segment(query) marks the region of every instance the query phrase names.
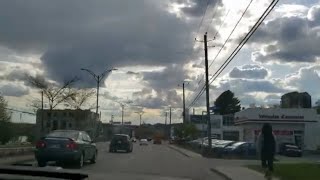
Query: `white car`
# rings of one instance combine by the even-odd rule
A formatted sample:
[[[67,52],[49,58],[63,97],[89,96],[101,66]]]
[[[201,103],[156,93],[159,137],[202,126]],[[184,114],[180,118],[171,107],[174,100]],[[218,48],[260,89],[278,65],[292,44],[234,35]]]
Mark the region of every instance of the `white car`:
[[[140,145],[148,145],[148,143],[147,139],[141,139],[140,141]]]

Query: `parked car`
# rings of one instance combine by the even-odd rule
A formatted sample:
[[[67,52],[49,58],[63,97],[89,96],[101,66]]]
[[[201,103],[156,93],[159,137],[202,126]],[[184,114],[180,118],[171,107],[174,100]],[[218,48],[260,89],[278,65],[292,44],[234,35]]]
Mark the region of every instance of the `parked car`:
[[[140,142],[140,146],[143,145],[148,145],[148,140],[146,139],[141,139]]]
[[[131,140],[132,142],[136,142],[137,140],[134,136]]]
[[[214,141],[212,145],[212,151],[214,155],[218,157],[222,157],[223,153],[224,153],[224,149],[229,146],[230,146],[235,143],[235,141],[219,140],[215,141]]]
[[[256,146],[254,143],[248,142],[236,142],[224,148],[223,155],[226,157],[246,158],[255,158],[256,156]]]
[[[79,168],[83,167],[84,161],[90,160],[91,163],[95,163],[97,157],[98,151],[95,144],[87,133],[83,131],[71,130],[56,130],[41,138],[36,144],[35,157],[40,167],[44,167],[48,161],[54,161],[64,163],[73,163]]]
[[[160,138],[156,138],[153,140],[153,144],[162,144],[162,140]]]
[[[129,153],[133,151],[133,145],[131,141],[129,136],[125,134],[115,134],[112,139],[110,143],[109,150],[109,152],[117,152],[119,150],[123,150]]]
[[[280,145],[280,147],[279,154],[291,157],[301,157],[302,155],[302,150],[297,146],[291,143],[284,143]]]

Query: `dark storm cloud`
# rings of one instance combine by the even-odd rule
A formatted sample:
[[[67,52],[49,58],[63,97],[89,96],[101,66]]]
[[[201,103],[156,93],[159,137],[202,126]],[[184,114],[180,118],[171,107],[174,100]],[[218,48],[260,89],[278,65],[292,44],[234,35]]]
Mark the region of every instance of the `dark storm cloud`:
[[[140,75],[140,73],[131,71],[127,71],[126,74],[131,75]]]
[[[166,67],[161,71],[144,72],[143,75],[143,80],[146,84],[152,88],[157,91],[160,90],[177,88],[179,84],[180,84],[185,80],[189,78],[188,74],[187,73],[183,68],[182,66],[177,64],[174,64],[167,67]]]
[[[264,49],[264,53],[261,51],[257,51],[252,54],[254,61],[265,62],[271,61],[294,62],[315,62],[318,56],[320,56],[320,52],[318,48],[320,45],[320,6],[314,6],[309,9],[308,15],[302,16],[279,17],[272,20],[262,25],[261,26],[253,37],[250,42],[265,44]]]
[[[173,62],[180,64],[184,63],[192,59],[193,43],[193,38],[191,35],[195,27],[194,23],[178,17],[174,14],[168,13],[158,1],[129,0],[123,1],[116,0],[108,1],[98,1],[74,0],[62,1],[40,0],[31,0],[27,2],[12,0],[12,1],[0,1],[0,45],[5,46],[18,52],[22,51],[35,52],[41,54],[43,53],[41,59],[47,75],[51,78],[60,82],[77,75],[89,85],[95,85],[88,75],[80,72],[80,68],[88,68],[98,73],[112,67],[118,67],[136,65],[167,65]]]
[[[241,67],[235,67],[230,71],[229,76],[232,78],[237,78],[254,79],[263,79],[268,75],[268,71],[264,68],[258,65],[248,64],[250,65],[245,65]]]
[[[29,89],[24,86],[19,84],[15,84],[8,83],[6,84],[1,85],[0,83],[0,94],[4,96],[10,96],[21,97],[21,96],[29,94]]]
[[[222,0],[198,0],[180,1],[178,0],[177,3],[179,4],[183,4],[187,6],[188,7],[185,7],[181,8],[181,11],[185,14],[189,16],[193,16],[198,17],[202,16],[206,9],[207,4],[210,6],[208,7],[221,6],[222,4]]]

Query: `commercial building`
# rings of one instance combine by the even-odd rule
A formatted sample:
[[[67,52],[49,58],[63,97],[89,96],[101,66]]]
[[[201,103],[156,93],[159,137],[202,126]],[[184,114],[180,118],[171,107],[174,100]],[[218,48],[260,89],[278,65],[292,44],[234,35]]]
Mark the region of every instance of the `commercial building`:
[[[46,109],[44,110],[38,110],[37,112],[36,121],[37,133],[39,137],[42,135],[46,134],[54,130],[61,129],[65,129],[80,130],[85,131],[89,133],[91,137],[94,137],[97,133],[98,129],[101,124],[101,122],[99,119],[99,115],[89,110],[74,110],[70,109],[58,110],[50,110]]]
[[[215,115],[211,114],[210,116],[211,124],[211,137],[214,137],[218,139],[241,141],[243,140],[243,132],[242,127],[236,126],[234,126],[234,120],[233,115]],[[190,115],[190,122],[194,123],[197,128],[202,136],[207,136],[207,123],[205,114],[202,118],[202,115]]]
[[[276,137],[277,149],[281,143],[293,143],[299,146],[304,150],[316,150],[320,148],[320,126],[319,117],[314,109],[298,108],[249,108],[236,113],[235,114],[235,125],[243,128],[243,140],[245,141],[256,142],[259,134],[264,123],[270,123],[273,128],[273,132]]]
[[[311,108],[312,103],[311,102],[311,96],[306,92],[298,93],[300,92],[289,92],[291,93],[284,94],[281,98],[281,107],[284,108]]]

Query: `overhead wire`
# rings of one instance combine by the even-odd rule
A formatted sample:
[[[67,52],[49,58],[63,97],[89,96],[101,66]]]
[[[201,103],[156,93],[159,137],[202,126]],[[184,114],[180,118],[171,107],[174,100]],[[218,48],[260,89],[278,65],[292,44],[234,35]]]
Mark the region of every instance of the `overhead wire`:
[[[226,19],[226,18],[228,15],[230,11],[230,8],[225,15],[221,23],[214,36],[214,40],[215,39],[217,35],[220,31],[220,30],[224,23]],[[198,85],[193,91],[195,91],[201,86],[199,84],[203,81],[203,78],[202,78],[198,81],[197,85],[198,83],[199,87]],[[213,20],[213,17],[212,18]]]
[[[250,1],[247,6],[245,10],[243,12],[241,16],[238,20],[234,27],[227,38],[224,43],[219,50],[214,58],[211,62],[208,68],[210,68],[217,58],[220,54],[223,49],[228,42],[230,38],[239,24],[242,19],[250,6],[253,1],[254,0],[250,0]]]
[[[213,8],[213,12],[212,17],[211,16],[210,22],[207,27],[206,31],[207,33],[210,29],[212,23],[217,11],[217,4],[215,3]]]
[[[203,14],[200,22],[198,26],[198,29],[196,35],[197,36],[200,30],[205,16],[209,5],[209,1],[211,0],[207,0],[207,2],[205,10]]]
[[[215,57],[212,61],[209,66],[209,68],[211,67],[213,63],[219,55],[224,47],[225,47],[226,44],[229,40],[234,31],[235,30],[242,19],[250,6],[253,1],[254,0],[250,0],[250,1],[247,6],[245,10],[243,12],[241,16],[234,27],[230,33],[228,37],[225,41],[224,43],[217,53]],[[197,96],[197,98],[199,98],[199,94],[202,93],[204,92],[202,91],[206,88],[203,87],[200,91],[200,92]],[[198,82],[200,83],[202,80],[202,79]],[[195,102],[190,103],[192,104]],[[199,87],[195,88],[198,89],[198,88]]]
[[[226,67],[233,59],[238,53],[245,44],[250,38],[253,34],[258,28],[264,20],[269,14],[273,9],[275,7],[279,0],[273,0],[273,1],[264,12],[260,17],[253,27],[251,29],[242,40],[230,55],[227,59],[220,67],[215,73],[210,80],[209,86],[218,76],[219,76]],[[205,88],[205,84],[202,88],[202,89],[196,97],[188,107],[189,108],[194,105],[194,104],[199,98],[203,93]]]

